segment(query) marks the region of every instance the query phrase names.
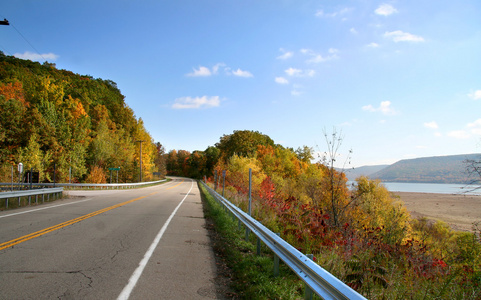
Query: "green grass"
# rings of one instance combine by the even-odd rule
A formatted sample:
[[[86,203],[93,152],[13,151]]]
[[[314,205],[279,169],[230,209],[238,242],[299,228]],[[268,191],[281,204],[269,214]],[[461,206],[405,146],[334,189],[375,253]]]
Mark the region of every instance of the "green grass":
[[[238,221],[227,213],[220,204],[218,204],[202,185],[199,185],[201,190],[205,215],[208,223],[213,222],[213,229],[216,233],[213,242],[214,250],[217,255],[222,257],[232,272],[232,278],[231,289],[233,290],[231,296],[236,299],[304,299],[304,283],[285,265],[281,261],[280,266],[280,276],[274,277],[274,260],[272,252],[264,245],[262,247],[261,256],[256,255],[256,238],[254,234],[249,234],[249,241],[245,241],[245,227],[239,228]]]

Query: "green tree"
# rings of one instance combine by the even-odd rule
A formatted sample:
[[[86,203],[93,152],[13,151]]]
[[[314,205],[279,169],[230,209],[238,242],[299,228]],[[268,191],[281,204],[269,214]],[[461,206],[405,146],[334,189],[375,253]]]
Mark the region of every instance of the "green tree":
[[[250,157],[254,155],[257,151],[258,145],[269,146],[274,146],[274,141],[268,136],[256,131],[243,130],[241,131],[234,131],[234,133],[229,135],[224,135],[216,145],[225,161],[227,161],[232,155],[236,154],[242,157]]]

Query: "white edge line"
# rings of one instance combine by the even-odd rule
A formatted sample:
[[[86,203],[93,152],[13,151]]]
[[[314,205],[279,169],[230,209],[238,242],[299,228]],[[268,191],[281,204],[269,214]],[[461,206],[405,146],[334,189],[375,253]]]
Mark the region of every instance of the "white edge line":
[[[192,182],[191,187],[189,191],[182,200],[177,206],[164,224],[148,249],[143,258],[140,262],[137,268],[133,273],[129,280],[127,285],[124,288],[116,300],[127,300],[141,276],[143,272],[155,249],[159,243],[168,226],[178,210],[192,190],[194,181],[190,181]]]
[[[13,213],[6,215],[4,215],[0,216],[0,218],[3,218],[18,215],[33,212],[48,209],[62,206],[74,204],[92,200],[92,198],[88,199],[75,201],[70,203],[61,204],[45,207],[39,208],[21,212]]]

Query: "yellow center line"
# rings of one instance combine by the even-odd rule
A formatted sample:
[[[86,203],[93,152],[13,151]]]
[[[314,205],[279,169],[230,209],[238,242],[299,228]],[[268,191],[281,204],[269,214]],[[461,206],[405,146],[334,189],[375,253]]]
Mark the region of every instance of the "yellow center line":
[[[184,182],[183,178],[182,181],[176,185],[169,188],[167,188],[167,190],[170,189],[174,188],[178,186],[182,183]]]
[[[37,237],[41,236],[48,233],[65,227],[79,222],[92,217],[114,209],[125,205],[145,198],[152,195],[156,194],[158,192],[154,192],[144,196],[143,196],[124,202],[102,209],[88,214],[65,222],[55,225],[33,233],[14,239],[10,241],[6,242],[0,244],[0,250],[2,250]]]

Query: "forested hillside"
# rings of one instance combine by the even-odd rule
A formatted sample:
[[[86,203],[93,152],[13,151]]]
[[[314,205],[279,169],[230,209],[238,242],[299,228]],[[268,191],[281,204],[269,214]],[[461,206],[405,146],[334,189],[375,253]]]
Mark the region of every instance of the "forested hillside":
[[[474,160],[478,160],[481,154],[467,154],[465,155],[458,155],[431,157],[401,160],[369,176],[373,178],[377,178],[387,182],[409,182],[432,183],[453,183],[466,184],[472,181],[467,173],[465,161],[470,159]]]
[[[40,181],[47,182],[52,181],[55,168],[56,181],[68,181],[70,169],[73,182],[106,182],[110,167],[121,168],[118,181],[125,182],[139,181],[140,141],[142,141],[142,160],[143,180],[152,179],[152,172],[164,172],[163,159],[163,148],[159,143],[155,144],[152,138],[145,128],[141,119],[136,118],[132,109],[127,106],[122,95],[115,82],[110,80],[96,79],[90,76],[76,74],[70,71],[56,69],[54,64],[46,63],[42,64],[5,55],[0,52],[0,163],[2,180],[10,179],[11,166],[22,162],[27,170],[31,168],[40,173]]]

